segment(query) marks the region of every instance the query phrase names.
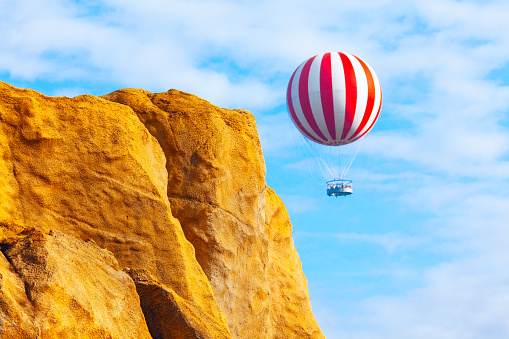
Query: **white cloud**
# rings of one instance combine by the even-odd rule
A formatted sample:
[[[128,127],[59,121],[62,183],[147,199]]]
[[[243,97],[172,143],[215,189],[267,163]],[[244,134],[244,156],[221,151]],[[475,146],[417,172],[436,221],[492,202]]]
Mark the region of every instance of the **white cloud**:
[[[412,246],[431,246],[428,250],[450,253],[450,259],[423,269],[413,268],[406,279],[417,280],[417,287],[403,289],[398,293],[371,296],[350,305],[351,309],[340,311],[336,300],[323,300],[313,305],[316,312],[324,315],[322,328],[328,338],[392,338],[396,339],[411,338],[419,339],[436,338],[440,339],[461,338],[504,338],[509,336],[509,325],[505,322],[509,297],[509,272],[505,269],[509,256],[507,250],[509,235],[507,224],[509,216],[509,199],[505,196],[495,197],[483,193],[459,197],[446,195],[436,207],[437,219],[430,223],[427,236],[433,236],[424,242],[412,236],[407,238],[398,234],[345,234],[340,236],[346,241],[365,241],[390,248],[402,245],[398,250],[404,252]],[[395,271],[390,276],[397,276]]]
[[[341,233],[335,234],[334,236],[341,241],[360,242],[365,242],[377,245],[383,247],[389,254],[393,254],[395,251],[402,250],[406,250],[410,248],[414,248],[420,245],[426,241],[423,237],[403,235],[398,232],[392,232],[390,233],[381,234],[377,234]]]
[[[303,195],[296,194],[292,195],[286,194],[280,194],[281,199],[284,201],[285,206],[288,211],[290,215],[294,215],[301,214],[315,210],[319,209],[320,205],[321,199],[316,198]]]
[[[415,248],[424,244],[430,240],[420,236],[416,236],[401,234],[400,232],[378,233],[341,233],[319,232],[306,232],[300,231],[293,235],[297,237],[317,238],[337,239],[339,243],[365,243],[371,246],[375,245],[381,247],[389,254],[393,254],[399,251],[404,251]]]
[[[506,306],[509,299],[509,288],[506,283],[509,276],[499,270],[494,272],[492,267],[486,268],[484,260],[466,260],[468,261],[443,264],[427,272],[427,282],[426,287],[414,290],[402,296],[372,297],[363,303],[365,325],[369,334],[366,338],[414,338],[418,339],[437,338],[505,338],[509,333],[509,326],[505,320]]]
[[[294,127],[291,122],[287,112],[280,112],[282,113],[257,117],[257,126],[263,150],[265,155],[269,155],[274,154],[278,155],[287,153],[287,158],[290,153],[290,149],[295,147],[296,139],[297,135]]]
[[[379,122],[364,148],[364,154],[378,161],[377,165],[353,171],[351,177],[378,192],[385,190],[399,208],[426,214],[424,237],[407,232],[342,233],[336,239],[379,246],[392,253],[404,253],[411,247],[432,244],[433,250],[450,255],[449,261],[414,270],[413,278],[421,277],[421,288],[409,288],[396,295],[381,295],[358,302],[354,312],[339,315],[333,305],[318,306],[329,329],[327,338],[509,338],[506,322],[509,277],[503,268],[507,264],[509,192],[509,131],[506,124],[509,107],[509,87],[503,85],[506,74],[498,74],[498,81],[489,77],[509,63],[509,5],[502,1],[417,0],[404,2],[392,0],[377,1],[266,1],[250,2],[218,1],[107,1],[65,2],[54,0],[27,1],[0,1],[0,74],[7,73],[10,79],[58,81],[65,87],[48,94],[76,95],[83,88],[106,84],[121,87],[142,87],[154,92],[175,88],[193,93],[219,106],[250,109],[256,115],[265,155],[274,158],[286,156],[298,146],[285,124],[285,113],[266,115],[264,111],[284,105],[287,78],[297,65],[309,56],[328,50],[344,50],[363,57],[376,71],[384,89],[384,105]],[[294,214],[323,209],[322,201],[308,196],[281,194],[288,208]],[[287,168],[307,170],[301,160],[289,159]],[[342,317],[338,328],[326,319]]]
[[[110,15],[79,17],[80,5],[64,7],[60,2],[46,0],[33,7],[32,2],[22,1],[4,6],[0,31],[3,38],[3,48],[0,52],[0,70],[9,73],[11,77],[32,80],[39,78],[55,80],[78,80],[116,83],[120,86],[133,87],[144,87],[150,90],[159,91],[175,88],[195,93],[219,105],[234,107],[264,107],[275,104],[276,91],[262,80],[245,76],[238,81],[231,79],[224,73],[200,67],[199,63],[213,45],[217,45],[219,41],[201,41],[201,33],[213,34],[213,27],[223,27],[223,25],[212,25],[200,20],[200,15],[210,15],[214,5],[207,9],[199,5],[203,12],[192,9],[184,2],[170,6],[166,3],[146,2],[140,7],[127,3],[112,3]],[[198,26],[203,32],[192,32]],[[219,56],[225,52],[221,47]],[[185,37],[189,33],[193,38]]]

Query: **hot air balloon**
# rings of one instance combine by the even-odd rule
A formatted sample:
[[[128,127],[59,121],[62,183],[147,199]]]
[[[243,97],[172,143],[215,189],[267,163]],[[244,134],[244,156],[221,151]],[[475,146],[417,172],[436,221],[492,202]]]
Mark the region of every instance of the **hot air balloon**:
[[[377,76],[371,67],[360,58],[347,53],[337,52],[330,52],[314,56],[303,62],[294,72],[289,82],[287,92],[287,105],[289,114],[295,126],[303,136],[316,154],[320,165],[326,170],[333,180],[327,181],[327,195],[332,196],[344,196],[352,194],[352,181],[344,179],[359,149],[359,144],[358,140],[362,138],[371,130],[379,115],[382,102],[382,92],[380,83]]]

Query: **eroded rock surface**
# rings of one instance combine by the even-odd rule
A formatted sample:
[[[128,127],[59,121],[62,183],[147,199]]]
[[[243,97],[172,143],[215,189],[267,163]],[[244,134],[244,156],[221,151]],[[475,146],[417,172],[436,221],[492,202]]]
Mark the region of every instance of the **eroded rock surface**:
[[[9,262],[5,256],[0,251],[0,338],[32,338],[36,332],[36,328],[34,324],[35,313],[33,306],[27,297],[23,280],[16,273],[14,268]]]
[[[223,109],[193,95],[175,90],[154,94],[143,90],[125,89],[111,93],[103,98],[130,106],[163,148],[167,161],[166,167],[168,174],[168,195],[173,215],[180,220],[186,237],[195,246],[197,259],[210,281],[217,300],[228,321],[232,335],[241,338],[324,338],[311,311],[306,279],[303,274],[300,261],[291,237],[292,228],[284,205],[271,189],[267,188],[265,180],[265,165],[253,115],[246,111]]]
[[[167,195],[166,159],[158,142],[148,131],[129,107],[91,96],[71,98],[48,97],[34,91],[17,89],[0,81],[0,193],[2,197],[0,210],[0,240],[18,232],[28,225],[44,231],[57,229],[83,240],[92,239],[101,247],[109,250],[115,255],[121,267],[144,268],[196,308],[199,314],[222,325],[222,331],[228,333],[228,324],[214,297],[209,281],[195,258],[194,247],[186,239],[178,220],[173,217]]]
[[[0,316],[3,323],[0,332],[2,338],[129,338],[136,339],[151,338],[140,305],[133,281],[126,273],[122,271],[112,253],[99,247],[91,242],[86,243],[58,231],[51,231],[48,235],[36,230],[31,230],[14,239],[7,240],[1,245],[0,270],[2,281],[0,292]]]
[[[292,227],[283,203],[266,184],[264,160],[253,116],[248,111],[223,109],[193,95],[174,90],[155,94],[142,90],[127,89],[114,92],[101,98],[90,96],[71,98],[48,97],[30,90],[22,90],[0,82],[0,241],[5,257],[0,256],[0,323],[0,330],[22,338],[43,330],[54,338],[79,336],[74,328],[101,337],[145,337],[147,327],[154,338],[233,338],[241,339],[324,338],[311,311],[306,280],[291,236]],[[121,287],[119,281],[125,278],[126,302],[139,294],[145,321],[131,323],[132,333],[118,327],[123,320],[97,320],[99,314],[121,310],[109,299],[100,304],[99,295],[110,293],[115,301],[121,292],[109,291],[105,282],[94,292],[94,280],[113,278],[112,286]],[[79,259],[80,248],[97,254],[110,268],[99,266],[100,259],[86,255]],[[90,274],[82,285],[73,285],[85,271]],[[84,309],[83,317],[75,317],[76,309]],[[122,268],[129,272],[136,284],[124,273],[118,273]],[[90,238],[96,245],[83,243]],[[34,279],[41,271],[42,281]]]
[[[269,237],[269,261],[267,276],[271,299],[270,310],[270,326],[271,332],[269,337],[281,339],[288,338],[309,338],[316,339],[324,337],[312,313],[310,299],[308,293],[307,280],[303,274],[301,261],[295,248],[292,236],[292,226],[285,205],[270,187],[266,192],[265,218],[266,224],[266,230]]]
[[[188,303],[168,287],[158,281],[147,270],[141,269],[125,269],[134,281],[141,301],[141,306],[143,310],[149,330],[154,339],[176,339],[199,338],[207,338],[216,339],[229,338],[228,333],[222,333],[222,328],[220,324],[215,323],[213,318],[203,319],[205,318],[197,316],[199,312],[193,305]]]

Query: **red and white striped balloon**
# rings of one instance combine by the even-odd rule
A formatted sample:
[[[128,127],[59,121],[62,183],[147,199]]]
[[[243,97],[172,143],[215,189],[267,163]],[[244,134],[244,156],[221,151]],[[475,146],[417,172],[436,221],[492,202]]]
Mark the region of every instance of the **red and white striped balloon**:
[[[372,128],[378,117],[381,108],[382,100],[381,86],[377,76],[371,67],[361,59],[354,55],[338,52],[317,55],[303,62],[292,75],[287,89],[287,104],[292,120],[300,132],[309,139],[319,144],[335,146],[348,144],[362,137]]]

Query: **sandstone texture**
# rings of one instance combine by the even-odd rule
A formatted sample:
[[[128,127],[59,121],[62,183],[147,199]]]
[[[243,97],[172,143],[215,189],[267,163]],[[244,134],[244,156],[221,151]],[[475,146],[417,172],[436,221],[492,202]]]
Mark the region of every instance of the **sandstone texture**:
[[[126,271],[132,278],[136,284],[136,288],[141,300],[141,306],[151,333],[154,338],[162,338],[166,339],[179,338],[221,338],[216,334],[221,332],[221,328],[214,328],[215,322],[211,319],[206,319],[202,317],[196,316],[199,312],[193,305],[188,303],[182,298],[168,287],[158,281],[147,270],[141,269],[126,269]]]
[[[95,333],[97,338],[145,338],[236,338],[240,339],[303,338],[324,338],[312,313],[305,276],[291,236],[292,227],[283,203],[265,183],[265,165],[254,118],[248,111],[219,108],[193,95],[175,90],[154,94],[143,90],[125,89],[104,96],[48,97],[34,91],[17,89],[0,81],[0,244],[4,257],[0,257],[0,270],[3,282],[0,287],[0,326],[5,338],[20,338],[43,330],[61,338],[80,336],[72,333]],[[130,314],[108,321],[98,320],[102,312],[117,310],[107,297],[100,307],[98,295],[108,294],[107,275],[112,284],[130,295],[125,302],[137,303]],[[87,300],[84,291],[95,287],[87,282],[81,290],[71,284],[87,271],[90,275],[105,278]],[[102,258],[114,273],[101,275],[107,269],[84,263],[101,261],[85,255],[80,259],[74,259],[80,252],[77,248]],[[88,316],[80,324],[69,300],[75,300]],[[130,332],[120,332],[119,325],[130,321],[140,325],[130,325]],[[135,320],[136,310],[143,310],[142,320]],[[45,285],[36,282],[40,269]],[[121,294],[112,287],[111,298]],[[50,302],[52,295],[56,301],[54,307]]]
[[[0,292],[0,319],[2,324],[0,334],[1,338],[151,338],[140,306],[140,302],[133,282],[126,273],[122,271],[112,253],[90,242],[86,243],[58,231],[53,231],[46,235],[37,230],[31,230],[14,239],[7,240],[1,247],[0,262],[0,274],[2,281]]]
[[[269,263],[267,275],[271,298],[273,301],[270,306],[270,333],[269,338],[324,338],[312,313],[310,299],[308,295],[307,280],[303,274],[302,267],[298,254],[293,243],[292,235],[292,228],[287,210],[281,200],[272,189],[268,188],[266,192],[266,225],[270,240],[269,247]]]
[[[241,338],[324,338],[312,314],[307,288],[307,281],[302,272],[301,264],[291,237],[292,227],[283,203],[266,184],[264,159],[253,115],[244,110],[223,109],[193,95],[175,90],[154,94],[143,90],[125,89],[111,93],[103,98],[130,106],[163,148],[167,161],[166,167],[168,174],[168,195],[173,215],[180,221],[186,237],[195,246],[197,259],[211,283],[217,300],[228,321],[232,335]]]

